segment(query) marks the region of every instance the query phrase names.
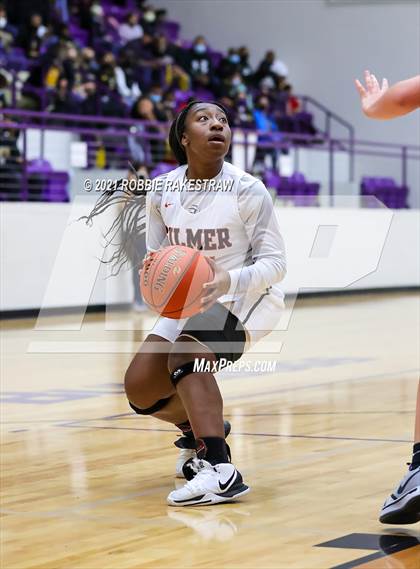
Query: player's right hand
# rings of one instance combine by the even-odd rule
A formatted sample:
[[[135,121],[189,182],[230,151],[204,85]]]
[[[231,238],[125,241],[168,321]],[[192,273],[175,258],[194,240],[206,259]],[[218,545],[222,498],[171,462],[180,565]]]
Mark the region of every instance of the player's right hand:
[[[370,117],[376,103],[388,89],[389,85],[387,79],[383,78],[382,87],[373,73],[372,75],[367,69],[364,74],[366,87],[365,88],[358,79],[355,80],[355,84],[360,96],[361,100],[362,111],[366,116]]]

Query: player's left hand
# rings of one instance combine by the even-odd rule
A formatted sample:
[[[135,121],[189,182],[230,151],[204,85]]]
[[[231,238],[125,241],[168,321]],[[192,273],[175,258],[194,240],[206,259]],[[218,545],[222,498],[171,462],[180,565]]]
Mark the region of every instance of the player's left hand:
[[[214,279],[203,285],[203,290],[207,293],[201,300],[201,306],[202,304],[201,312],[203,312],[210,308],[217,300],[221,296],[227,293],[230,287],[231,282],[229,273],[225,270],[217,266],[213,260],[207,258],[208,262],[212,265],[214,272]]]

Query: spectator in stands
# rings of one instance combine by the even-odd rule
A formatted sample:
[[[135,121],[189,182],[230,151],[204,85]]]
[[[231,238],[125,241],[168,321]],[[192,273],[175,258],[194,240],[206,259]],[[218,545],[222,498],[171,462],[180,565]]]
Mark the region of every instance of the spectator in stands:
[[[68,46],[66,55],[62,63],[63,74],[66,78],[68,82],[68,87],[71,92],[77,80],[81,81],[79,75],[80,60],[78,52],[76,48],[71,45]]]
[[[212,71],[212,66],[210,57],[208,53],[208,47],[205,38],[202,36],[197,36],[194,41],[191,48],[190,53],[189,67],[188,71],[193,80],[193,85],[207,86],[211,83],[210,79]]]
[[[292,116],[297,113],[301,111],[301,104],[299,100],[293,93],[292,86],[289,84],[285,84],[283,91],[287,95],[286,110],[286,115]]]
[[[143,90],[149,87],[152,82],[152,72],[157,66],[155,57],[152,52],[153,37],[145,33],[142,38],[128,42],[124,47],[121,53],[131,61],[133,66],[135,66],[135,72],[137,75],[139,82]]]
[[[230,77],[237,72],[241,72],[241,58],[238,49],[234,48],[229,48],[227,55],[221,59],[219,66],[217,71],[219,76],[222,80]]]
[[[286,65],[280,60],[276,59],[274,51],[271,50],[266,52],[264,59],[261,62],[255,74],[254,78],[257,85],[262,81],[268,78],[271,78],[274,86],[276,81],[280,77],[286,78],[288,75],[288,69]]]
[[[170,122],[174,119],[176,112],[176,103],[175,96],[173,91],[169,90],[163,95],[162,102],[162,110],[166,121]]]
[[[148,5],[144,7],[144,11],[142,15],[141,24],[145,34],[153,36],[155,35],[157,26],[157,12],[150,6]]]
[[[153,57],[153,69],[151,79],[154,82],[161,82],[170,83],[171,70],[174,59],[170,52],[169,44],[165,35],[159,34],[153,38],[150,50]]]
[[[184,70],[189,78],[190,60],[190,54],[189,50],[185,49],[182,44],[182,40],[178,40],[171,44],[170,45],[170,53],[174,60],[175,65],[179,66],[183,70]]]
[[[105,17],[103,8],[99,0],[93,0],[90,6],[90,27],[94,37],[100,37],[105,34]]]
[[[223,95],[221,96],[226,96],[232,99],[235,99],[239,93],[247,93],[247,88],[239,71],[235,71],[226,81],[224,81],[219,91]]]
[[[122,98],[127,107],[131,108],[134,102],[141,96],[142,92],[136,77],[135,70],[135,66],[131,64],[128,55],[125,53],[121,53],[119,57],[119,64],[115,68],[115,76],[118,92]]]
[[[173,86],[184,90],[188,90],[190,86],[190,78],[184,66],[186,64],[188,69],[188,58],[182,59],[185,57],[186,51],[174,44],[170,44],[164,34],[159,34],[154,38],[151,49],[152,54],[155,59],[156,69],[152,75],[152,81],[158,81],[163,78],[167,86]],[[164,77],[162,77],[162,68],[164,68]]]
[[[47,110],[57,113],[72,114],[77,114],[78,102],[74,95],[72,94],[68,80],[64,77],[61,77],[58,82],[57,87],[52,104]]]
[[[158,83],[156,83],[151,86],[150,92],[149,90],[148,96],[153,103],[155,112],[157,116],[163,119],[162,115],[164,114],[163,104],[162,106],[163,91],[162,86]]]
[[[246,128],[255,128],[255,122],[254,118],[253,109],[252,97],[249,93],[243,92],[239,92],[236,97],[234,101],[235,114],[233,121],[234,126]]]
[[[20,45],[24,48],[26,56],[31,59],[35,59],[39,57],[43,38],[47,32],[47,28],[42,21],[42,16],[36,13],[31,16],[29,25],[27,29],[22,29],[20,37]]]
[[[289,71],[287,65],[281,60],[277,58],[275,58],[273,63],[271,66],[271,72],[277,77],[286,79],[288,77]]]
[[[139,22],[139,17],[136,12],[132,12],[127,15],[125,22],[119,26],[118,30],[123,46],[130,41],[138,39],[143,36],[143,29]]]
[[[14,41],[17,36],[17,29],[8,22],[7,13],[4,5],[0,3],[0,44],[8,51],[12,45]]]
[[[102,57],[101,63],[99,69],[97,77],[101,84],[110,90],[115,90],[117,86],[116,76],[115,72],[116,64],[115,55],[111,52],[106,52]]]
[[[263,133],[259,135],[258,142],[271,143],[281,140],[281,136],[277,124],[270,111],[270,102],[267,96],[263,95],[260,95],[257,100],[253,114],[256,128]],[[272,164],[271,167],[276,168],[278,164],[279,149],[274,146],[272,147],[274,148],[264,147],[257,149],[256,160],[257,162],[267,156],[271,157]]]
[[[95,80],[99,67],[95,54],[94,50],[90,47],[86,47],[81,50],[81,57],[80,64],[78,70],[81,76],[78,82],[83,83],[87,81]]]
[[[249,49],[245,46],[241,46],[238,51],[240,58],[240,71],[243,78],[246,84],[251,84],[253,77],[253,70],[249,62]]]
[[[136,125],[137,131],[137,137],[134,132],[129,138],[129,147],[135,160],[151,163],[153,159],[154,164],[163,160],[165,153],[165,141],[160,139],[143,137],[139,139],[139,133],[151,133],[156,134],[160,132],[166,136],[166,132],[163,128],[162,132],[156,125],[141,125]],[[166,116],[157,110],[154,104],[150,98],[146,96],[141,96],[134,105],[131,112],[131,117],[138,121],[150,121],[157,122],[166,120]]]

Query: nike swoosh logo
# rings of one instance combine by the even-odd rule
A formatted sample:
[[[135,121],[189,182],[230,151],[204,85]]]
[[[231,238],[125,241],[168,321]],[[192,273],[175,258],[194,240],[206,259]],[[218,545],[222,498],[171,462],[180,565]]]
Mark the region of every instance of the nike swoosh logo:
[[[406,480],[404,484],[400,485],[398,489],[397,490],[397,494],[401,494],[404,490],[407,485],[413,477],[417,474],[419,474],[415,471],[414,471],[412,476],[411,476]]]
[[[227,488],[235,477],[236,475],[236,471],[235,469],[232,475],[228,480],[227,482],[223,484],[224,483],[219,482],[219,486],[221,491],[223,491],[227,489]]]

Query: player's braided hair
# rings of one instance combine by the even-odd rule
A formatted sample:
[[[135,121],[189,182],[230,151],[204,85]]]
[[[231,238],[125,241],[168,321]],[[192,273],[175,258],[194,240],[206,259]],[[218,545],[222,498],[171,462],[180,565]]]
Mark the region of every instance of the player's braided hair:
[[[108,230],[103,234],[105,251],[110,245],[115,249],[110,257],[101,261],[112,266],[111,275],[117,275],[125,264],[131,264],[135,267],[139,266],[142,260],[137,249],[138,237],[145,232],[145,191],[131,191],[121,180],[115,183],[115,189],[102,193],[91,212],[87,216],[82,216],[79,220],[84,220],[87,225],[93,224],[93,218],[103,213],[111,207],[115,207],[118,213]]]
[[[213,101],[209,102],[198,100],[193,100],[184,107],[173,121],[170,128],[169,137],[169,144],[178,163],[181,165],[187,164],[187,156],[184,147],[181,142],[185,128],[185,124],[189,111],[194,105],[204,103],[216,105],[218,107],[227,115],[229,115],[225,107],[219,103]]]

